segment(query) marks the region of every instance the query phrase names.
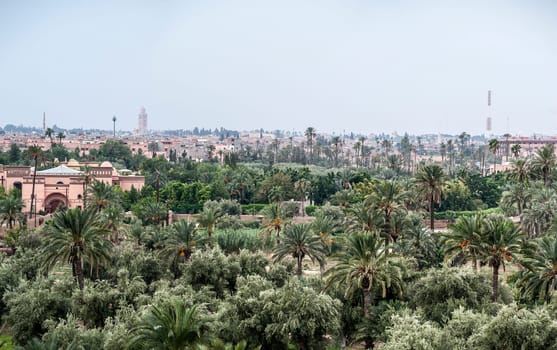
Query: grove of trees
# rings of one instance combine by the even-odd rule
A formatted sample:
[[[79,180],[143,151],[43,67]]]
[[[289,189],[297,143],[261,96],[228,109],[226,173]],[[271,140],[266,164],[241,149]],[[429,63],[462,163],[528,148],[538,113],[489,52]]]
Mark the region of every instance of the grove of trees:
[[[36,230],[28,227],[20,192],[0,193],[0,216],[2,224],[2,252],[0,256],[0,349],[357,349],[557,349],[557,311],[555,298],[557,285],[557,195],[554,148],[544,147],[530,158],[515,158],[509,171],[487,174],[476,166],[466,133],[441,149],[443,160],[412,165],[411,153],[420,149],[405,136],[396,145],[387,139],[377,142],[377,164],[371,167],[371,140],[359,139],[354,150],[355,166],[346,166],[338,139],[330,140],[331,149],[323,149],[323,140],[313,127],[305,130],[304,164],[294,164],[295,153],[283,155],[277,144],[271,149],[272,161],[246,161],[245,155],[236,154],[238,162],[196,162],[178,157],[172,160],[129,155],[116,140],[93,156],[142,173],[146,178],[145,188],[126,192],[90,178],[87,188],[86,208],[61,209]],[[19,153],[11,149],[1,156],[47,168],[52,156],[39,150]],[[494,156],[495,166],[499,149],[494,141],[485,146]],[[332,167],[319,165],[329,151]]]

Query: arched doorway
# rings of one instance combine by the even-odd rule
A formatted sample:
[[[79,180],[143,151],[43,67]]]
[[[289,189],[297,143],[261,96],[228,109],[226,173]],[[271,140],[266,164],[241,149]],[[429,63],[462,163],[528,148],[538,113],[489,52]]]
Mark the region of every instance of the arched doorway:
[[[45,209],[46,213],[52,213],[59,209],[68,207],[68,202],[66,196],[60,193],[53,193],[49,195],[48,195],[45,200]]]
[[[17,189],[21,194],[22,188],[22,182],[18,181],[16,181],[15,183],[14,181],[13,187]]]

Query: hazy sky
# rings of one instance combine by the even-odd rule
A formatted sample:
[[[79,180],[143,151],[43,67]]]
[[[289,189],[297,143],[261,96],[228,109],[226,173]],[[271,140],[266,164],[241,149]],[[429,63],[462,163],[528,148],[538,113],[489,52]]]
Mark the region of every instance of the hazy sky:
[[[529,135],[534,132],[557,135],[557,2],[537,0],[458,0],[382,0],[284,0],[274,1],[148,0],[42,1],[0,0],[0,126],[7,124],[42,126],[42,113],[46,112],[48,126],[112,129],[112,115],[117,115],[117,129],[130,130],[137,128],[137,115],[142,105],[148,110],[150,129],[210,128],[303,130],[312,125],[319,131],[375,133],[384,132],[435,133],[439,132],[480,134],[485,132],[487,108],[487,90],[493,90],[493,132]]]

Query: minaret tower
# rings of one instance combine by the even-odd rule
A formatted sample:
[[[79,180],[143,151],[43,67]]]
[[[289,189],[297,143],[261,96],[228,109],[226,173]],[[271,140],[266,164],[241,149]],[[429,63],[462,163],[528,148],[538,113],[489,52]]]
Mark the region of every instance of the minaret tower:
[[[138,135],[145,135],[147,131],[147,120],[148,116],[144,107],[141,107],[140,112],[138,116]]]

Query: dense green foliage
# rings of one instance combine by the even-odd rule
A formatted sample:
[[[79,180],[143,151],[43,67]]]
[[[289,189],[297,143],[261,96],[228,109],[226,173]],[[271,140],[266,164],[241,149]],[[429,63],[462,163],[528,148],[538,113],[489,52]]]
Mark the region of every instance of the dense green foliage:
[[[1,156],[16,163],[45,166],[56,157],[67,156],[112,161],[115,165],[141,171],[146,177],[146,187],[126,192],[92,180],[87,191],[87,208],[59,211],[39,230],[26,229],[19,192],[0,196],[0,217],[3,221],[5,252],[0,257],[0,312],[4,326],[0,331],[9,333],[17,346],[28,349],[318,349],[349,346],[384,349],[557,349],[557,321],[555,302],[557,283],[557,192],[554,186],[556,162],[547,149],[539,150],[532,160],[517,159],[505,173],[485,174],[485,169],[477,167],[465,133],[460,140],[445,144],[441,162],[416,164],[411,152],[428,153],[413,147],[407,134],[394,145],[387,138],[379,139],[373,153],[371,140],[359,139],[351,161],[341,153],[341,138],[326,140],[308,127],[306,149],[293,145],[268,149],[243,147],[234,154],[210,156],[210,161],[198,163],[174,152],[170,158],[131,156],[118,141],[110,141],[86,157],[59,144],[41,157],[13,146]],[[499,155],[493,151],[492,164],[499,170]],[[492,154],[482,147],[483,158]],[[131,209],[135,219],[123,214]]]

